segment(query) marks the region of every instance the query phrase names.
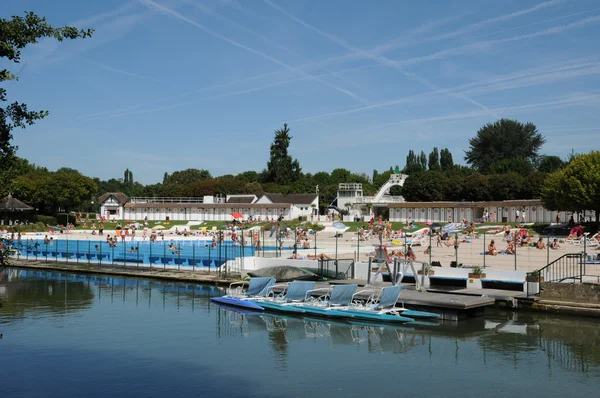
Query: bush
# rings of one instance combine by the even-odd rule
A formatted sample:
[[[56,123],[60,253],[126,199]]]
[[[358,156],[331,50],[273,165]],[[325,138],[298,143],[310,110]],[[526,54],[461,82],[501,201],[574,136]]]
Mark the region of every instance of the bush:
[[[57,221],[56,217],[50,216],[40,215],[36,215],[35,218],[36,223],[42,223],[51,226],[57,225]]]
[[[72,214],[66,213],[58,213],[56,216],[56,224],[54,225],[61,225],[66,226],[70,223],[76,226],[76,216]]]
[[[44,223],[40,222],[36,222],[36,223],[25,225],[24,224],[18,225],[13,226],[8,229],[11,231],[24,233],[25,232],[44,232],[48,231],[48,228]]]
[[[307,223],[303,224],[309,229],[311,229],[315,231],[320,231],[324,229],[325,228],[324,226],[320,224],[307,222]]]

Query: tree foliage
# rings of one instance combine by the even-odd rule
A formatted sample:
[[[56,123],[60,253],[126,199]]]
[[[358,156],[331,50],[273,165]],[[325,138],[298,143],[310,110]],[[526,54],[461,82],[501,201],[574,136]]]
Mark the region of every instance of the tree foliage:
[[[291,157],[288,153],[290,142],[293,137],[289,134],[290,130],[285,122],[283,128],[276,130],[274,140],[270,148],[270,159],[267,164],[266,182],[274,182],[281,185],[288,185],[300,177],[301,173],[301,168],[298,160]]]
[[[47,23],[46,19],[38,16],[32,12],[27,12],[24,17],[14,16],[10,19],[0,18],[0,59],[15,63],[20,63],[21,52],[27,45],[37,43],[39,39],[48,37],[61,41],[68,39],[84,38],[92,35],[93,30],[82,30],[68,26],[56,28]],[[0,185],[5,185],[12,174],[17,147],[12,144],[13,137],[12,133],[15,128],[23,128],[48,115],[48,111],[30,111],[25,103],[16,101],[0,108]],[[0,84],[10,80],[18,80],[17,76],[7,69],[1,69],[0,74]],[[0,102],[7,102],[7,92],[5,88],[0,87]]]
[[[593,151],[588,154],[576,156],[565,168],[549,175],[544,184],[542,191],[542,199],[546,208],[553,210],[559,210],[580,211],[591,210],[596,211],[597,220],[600,213],[600,151]]]
[[[552,173],[561,169],[566,166],[566,162],[557,156],[543,155],[539,157],[537,165],[537,171],[544,173]]]
[[[97,191],[97,185],[92,179],[77,172],[61,171],[53,172],[34,171],[17,177],[13,182],[15,195],[25,202],[39,209],[41,213],[54,213],[61,209],[65,211],[77,210],[87,206],[89,202],[95,198]]]
[[[439,153],[437,147],[434,147],[432,151],[430,152],[428,160],[428,169],[431,171],[439,171],[441,170]]]
[[[545,142],[544,138],[537,130],[536,126],[532,123],[523,124],[514,120],[502,119],[494,123],[488,123],[478,131],[476,136],[469,141],[469,149],[465,154],[465,161],[478,171],[484,173],[489,173],[492,169],[493,165],[499,162],[511,159],[524,159],[530,162],[535,162],[541,147]]]
[[[409,150],[408,154],[406,158],[406,164],[403,172],[408,175],[426,170],[426,159],[423,164],[421,157],[416,155],[413,150]],[[423,154],[424,156],[424,152],[420,152]]]
[[[164,180],[163,184],[191,184],[203,181],[212,178],[211,173],[207,170],[201,169],[190,168],[188,169],[174,172],[166,177]]]
[[[402,191],[404,196],[407,201],[439,201],[443,199],[444,189],[444,176],[439,172],[427,172],[423,171],[412,174],[405,180]]]
[[[445,148],[440,151],[440,165],[441,169],[443,172],[447,172],[453,169],[454,166],[453,157],[450,151],[446,148]]]

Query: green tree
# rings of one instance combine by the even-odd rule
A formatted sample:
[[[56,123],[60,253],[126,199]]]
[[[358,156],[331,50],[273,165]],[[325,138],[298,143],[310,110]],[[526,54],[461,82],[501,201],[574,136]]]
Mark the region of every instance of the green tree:
[[[181,171],[176,171],[169,175],[163,183],[170,184],[179,184],[186,185],[206,180],[213,178],[208,170],[201,170],[193,168],[189,168]]]
[[[533,172],[534,170],[534,165],[527,159],[521,157],[517,158],[503,159],[499,161],[492,164],[487,172],[494,174],[515,173],[525,176]]]
[[[48,213],[53,214],[61,208],[66,211],[76,210],[97,196],[97,186],[94,180],[79,173],[67,172],[62,171],[56,172],[42,172],[36,171],[17,177],[14,181],[15,194],[27,202],[39,209],[41,213]]]
[[[243,189],[243,193],[249,194],[253,194],[259,197],[265,193],[261,184],[257,182],[248,182],[250,183],[246,183]]]
[[[189,185],[190,191],[190,195],[194,197],[213,196],[217,193],[218,180],[214,179],[209,179],[194,183]]]
[[[424,151],[421,151],[420,155],[419,156],[419,160],[420,170],[424,171],[427,170],[427,157]]]
[[[329,173],[325,172],[318,172],[313,175],[313,179],[319,186],[323,186],[331,184],[331,177]]]
[[[300,165],[297,159],[293,159],[288,153],[288,150],[290,142],[293,137],[289,134],[290,130],[286,122],[282,129],[276,130],[274,140],[270,148],[270,159],[267,164],[267,182],[274,182],[281,185],[288,185],[299,178],[301,175],[301,170]]]
[[[525,159],[530,162],[535,162],[538,155],[538,151],[545,142],[544,138],[537,130],[536,126],[532,123],[523,124],[514,120],[502,119],[494,123],[488,123],[478,131],[476,136],[469,141],[469,149],[465,154],[465,160],[478,171],[484,173],[488,173],[494,164],[507,159]]]
[[[524,179],[522,176],[513,172],[512,173],[498,174],[491,175],[488,179],[489,183],[489,195],[491,200],[499,200],[497,201],[520,199]]]
[[[410,202],[421,201],[438,201],[442,200],[444,191],[444,175],[438,172],[421,171],[410,175],[404,183],[402,191],[405,199]]]
[[[444,189],[443,200],[448,201],[459,201],[463,199],[463,195],[464,183],[465,177],[464,177],[458,173],[451,173],[446,175],[446,180],[444,184]]]
[[[239,194],[244,193],[244,188],[246,184],[245,181],[238,179],[234,177],[226,177],[224,178],[219,178],[217,185],[217,193],[222,195],[233,194]]]
[[[523,179],[522,192],[520,198],[523,199],[541,199],[541,191],[548,176],[548,173],[535,172],[528,175]]]
[[[441,169],[440,162],[440,158],[439,154],[438,149],[437,147],[434,147],[432,151],[429,155],[428,164],[428,169],[431,171],[440,171]]]
[[[565,168],[549,175],[545,182],[541,192],[543,201],[545,207],[551,210],[561,210],[580,211],[591,210],[596,212],[596,222],[600,221],[600,151],[593,151],[588,154],[576,156]]]
[[[335,184],[344,183],[350,182],[350,179],[352,174],[349,170],[342,168],[336,168],[331,172],[330,179],[331,184]]]
[[[452,155],[450,151],[446,148],[445,148],[440,151],[440,166],[442,171],[445,172],[452,170],[454,168],[454,164]]]
[[[406,160],[406,164],[403,170],[404,174],[410,174],[427,170],[427,157],[422,150],[419,156],[416,155],[413,150],[409,150]],[[390,167],[390,173],[393,173],[394,169]]]
[[[464,179],[463,188],[463,199],[470,201],[487,201],[491,200],[490,188],[489,183],[489,177],[478,173],[470,175]]]
[[[24,17],[14,16],[10,19],[0,18],[0,59],[15,63],[20,63],[21,50],[28,45],[37,43],[39,39],[48,37],[61,41],[65,39],[72,39],[90,37],[94,31],[90,30],[80,30],[74,27],[67,26],[60,28],[56,28],[47,23],[45,18],[38,16],[32,12],[27,12]],[[6,106],[0,107],[0,186],[7,186],[15,163],[15,154],[17,147],[11,143],[13,137],[12,132],[17,127],[24,128],[47,116],[49,111],[30,111],[25,103],[13,102]],[[7,69],[1,69],[0,74],[0,84],[11,80],[18,80],[17,76]],[[8,102],[7,93],[5,88],[0,87],[0,103]]]
[[[258,183],[261,181],[261,177],[259,173],[255,171],[247,171],[240,173],[235,177],[241,180],[245,181],[248,183]]]
[[[537,171],[544,173],[552,173],[561,169],[565,167],[567,163],[557,156],[543,155],[539,157],[537,167]]]

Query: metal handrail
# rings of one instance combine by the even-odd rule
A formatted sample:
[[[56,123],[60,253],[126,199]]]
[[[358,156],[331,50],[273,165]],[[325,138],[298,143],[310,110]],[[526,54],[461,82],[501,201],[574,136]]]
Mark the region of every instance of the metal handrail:
[[[582,281],[582,278],[585,272],[583,267],[584,265],[584,252],[578,253],[567,253],[558,258],[539,270],[527,274],[530,275],[538,275],[543,278],[544,281],[549,282],[561,282],[572,279],[575,283],[576,280]]]

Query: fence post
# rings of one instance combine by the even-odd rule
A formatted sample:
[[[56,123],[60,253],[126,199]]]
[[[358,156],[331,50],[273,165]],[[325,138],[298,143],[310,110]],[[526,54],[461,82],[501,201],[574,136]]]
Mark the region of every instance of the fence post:
[[[515,232],[513,239],[514,241],[514,271],[517,271],[517,245],[518,247],[517,236]]]
[[[483,251],[483,267],[485,270],[486,266],[486,235],[485,230],[482,235],[483,235],[483,242],[484,246]]]
[[[459,246],[458,235],[459,234],[455,233],[455,245],[454,243],[455,251],[455,263],[457,269],[459,267],[458,258],[458,250]]]
[[[195,258],[195,246],[196,245],[192,244],[192,261],[193,273],[195,270],[196,261]]]
[[[432,228],[429,228],[429,264],[431,264],[432,260]]]
[[[547,266],[550,262],[550,237],[548,234],[547,239],[547,246],[546,244],[547,252]]]
[[[335,236],[336,238],[335,244],[336,242],[335,251],[335,256],[336,262],[337,264],[338,256],[338,236],[337,231]]]
[[[315,239],[314,246],[314,253],[316,259],[317,256],[317,234],[319,232],[315,230],[315,236],[314,234]],[[264,251],[263,252],[264,254]],[[263,256],[264,258],[264,255]]]
[[[357,230],[357,257],[356,255],[357,262],[360,262],[360,249],[361,235],[360,235]]]

